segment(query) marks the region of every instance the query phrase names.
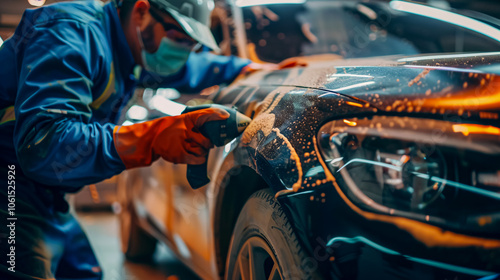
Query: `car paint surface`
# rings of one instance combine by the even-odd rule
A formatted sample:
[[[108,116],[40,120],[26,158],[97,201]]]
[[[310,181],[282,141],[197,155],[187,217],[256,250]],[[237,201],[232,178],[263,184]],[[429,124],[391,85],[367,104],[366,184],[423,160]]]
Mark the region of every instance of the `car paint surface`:
[[[313,138],[320,125],[331,119],[368,116],[377,114],[424,117],[438,119],[444,118],[483,123],[498,123],[498,111],[500,107],[497,76],[463,69],[437,69],[423,65],[410,65],[387,62],[381,66],[341,66],[357,64],[354,60],[329,63],[302,68],[295,68],[272,72],[259,72],[234,85],[216,98],[214,102],[234,106],[254,119],[242,136],[242,143],[256,150],[268,160],[280,180],[275,182],[268,182],[277,190],[286,189],[296,191],[307,186],[304,175],[311,166],[312,161],[309,155],[318,156],[314,146]],[[276,149],[284,144],[287,148]],[[291,170],[295,170],[294,174],[288,174]],[[493,57],[498,60],[498,56]]]
[[[255,119],[241,137],[240,145],[235,152],[235,158],[238,164],[250,166],[263,177],[289,211],[298,230],[313,255],[323,251],[319,258],[323,262],[330,262],[333,255],[325,252],[335,247],[342,247],[339,259],[350,254],[352,260],[336,266],[353,265],[353,256],[360,260],[360,271],[358,275],[343,276],[363,279],[370,275],[360,272],[367,267],[374,268],[386,267],[400,275],[415,275],[416,279],[427,277],[449,276],[446,270],[478,276],[490,274],[500,268],[500,241],[488,234],[484,237],[470,235],[399,217],[384,217],[364,212],[351,203],[342,192],[318,155],[316,133],[321,124],[333,119],[379,115],[413,117],[498,126],[499,99],[498,76],[467,68],[471,60],[481,61],[487,66],[498,62],[498,54],[437,57],[430,61],[416,58],[336,61],[314,64],[304,68],[295,68],[272,72],[259,72],[235,84],[215,99],[217,103],[233,105]],[[367,263],[366,254],[381,261]],[[474,63],[474,67],[481,68],[481,63]]]
[[[228,178],[239,173],[244,168],[252,168],[277,195],[278,199],[287,210],[301,241],[312,257],[311,263],[303,269],[320,269],[327,278],[367,279],[371,274],[366,273],[367,267],[389,279],[414,275],[413,279],[430,278],[438,279],[452,275],[473,275],[477,277],[499,270],[500,241],[490,234],[476,235],[405,218],[376,214],[360,209],[345,196],[322,161],[316,138],[319,128],[330,120],[370,117],[377,115],[411,117],[498,126],[498,76],[467,68],[453,56],[426,61],[417,56],[413,58],[390,57],[371,59],[334,60],[312,63],[308,66],[274,71],[253,73],[237,81],[214,98],[215,103],[233,106],[254,119],[243,135],[225,146],[211,150],[208,164],[212,180],[207,186],[193,191],[185,179],[185,165],[176,165],[161,161],[148,168],[129,171],[129,176],[141,182],[136,188],[138,209],[144,209],[141,214],[155,226],[151,231],[170,246],[186,264],[204,278],[218,278],[224,265],[220,259],[220,239],[226,238],[220,230],[223,212],[230,210],[221,208],[221,200],[228,191]],[[475,69],[498,62],[498,54],[485,55],[484,65],[474,64]],[[435,106],[436,102],[454,100],[449,106]],[[469,59],[484,60],[479,56],[469,55]],[[242,196],[248,186],[240,186]],[[485,97],[486,103],[478,103],[481,97]]]
[[[232,231],[223,226],[235,221],[227,220],[228,213],[237,212],[242,206],[237,197],[248,197],[255,188],[270,187],[286,211],[304,248],[311,255],[310,262],[303,265],[304,270],[320,270],[327,279],[373,279],[374,274],[381,279],[473,279],[500,271],[500,245],[498,223],[479,233],[464,229],[436,225],[433,220],[423,221],[396,215],[386,215],[369,211],[349,199],[326,166],[318,145],[318,130],[331,120],[344,120],[348,123],[354,120],[377,116],[437,120],[499,128],[500,96],[499,69],[500,53],[427,54],[408,57],[398,56],[357,59],[344,59],[334,56],[311,59],[308,66],[272,71],[260,71],[241,78],[213,98],[214,103],[232,106],[254,119],[242,136],[223,147],[211,150],[208,165],[212,181],[200,190],[192,190],[187,182],[185,166],[159,161],[150,168],[127,171],[134,190],[136,207],[145,221],[144,226],[159,239],[167,243],[186,264],[202,277],[208,279],[218,279],[224,274],[225,256]],[[249,177],[235,185],[232,180],[241,175]],[[264,181],[254,181],[252,173]]]

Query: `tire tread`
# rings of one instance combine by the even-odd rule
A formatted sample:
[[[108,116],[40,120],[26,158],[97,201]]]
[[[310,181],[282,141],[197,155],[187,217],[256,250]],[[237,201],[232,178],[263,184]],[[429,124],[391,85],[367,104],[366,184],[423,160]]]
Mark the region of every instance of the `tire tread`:
[[[271,206],[274,211],[283,222],[281,230],[285,233],[292,246],[290,247],[294,253],[298,256],[300,260],[304,260],[308,258],[308,255],[302,247],[286,214],[281,206],[269,190],[264,189],[256,192],[250,196],[249,200],[253,198],[261,199],[267,202]],[[309,275],[305,279],[318,279]]]

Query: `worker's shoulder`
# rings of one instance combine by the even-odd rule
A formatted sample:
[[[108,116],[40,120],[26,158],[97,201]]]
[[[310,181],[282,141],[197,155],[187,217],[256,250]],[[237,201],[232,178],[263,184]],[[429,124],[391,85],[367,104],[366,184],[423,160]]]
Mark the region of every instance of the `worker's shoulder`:
[[[85,0],[81,1],[60,2],[42,7],[34,10],[26,10],[25,16],[29,18],[32,25],[41,26],[52,24],[59,22],[65,22],[72,21],[87,25],[99,25],[103,22],[102,20],[105,16],[104,2],[97,0]]]

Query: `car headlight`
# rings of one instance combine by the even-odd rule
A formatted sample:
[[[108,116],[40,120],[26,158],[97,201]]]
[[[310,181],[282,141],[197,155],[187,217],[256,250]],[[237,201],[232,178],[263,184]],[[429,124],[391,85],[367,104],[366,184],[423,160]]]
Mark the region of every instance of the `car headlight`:
[[[426,119],[416,119],[404,117],[382,117],[367,119],[351,119],[337,120],[327,123],[319,131],[318,142],[324,161],[349,199],[363,209],[391,215],[403,216],[428,222],[466,230],[497,232],[500,225],[500,128],[473,124],[468,124]]]

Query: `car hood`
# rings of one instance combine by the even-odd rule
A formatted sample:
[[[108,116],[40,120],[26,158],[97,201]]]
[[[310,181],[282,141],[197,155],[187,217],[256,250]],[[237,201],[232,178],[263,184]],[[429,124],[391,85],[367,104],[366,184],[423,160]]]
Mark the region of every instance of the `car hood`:
[[[466,118],[487,120],[497,122],[500,109],[500,76],[496,74],[500,69],[500,53],[482,53],[435,55],[421,55],[409,57],[394,56],[365,59],[326,59],[322,61],[313,60],[305,67],[288,68],[276,71],[259,72],[249,77],[242,83],[274,86],[283,85],[313,89],[319,94],[319,98],[327,98],[333,95],[344,95],[359,102],[360,106],[373,107],[380,111],[384,111],[390,114],[458,115]]]

